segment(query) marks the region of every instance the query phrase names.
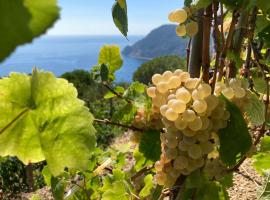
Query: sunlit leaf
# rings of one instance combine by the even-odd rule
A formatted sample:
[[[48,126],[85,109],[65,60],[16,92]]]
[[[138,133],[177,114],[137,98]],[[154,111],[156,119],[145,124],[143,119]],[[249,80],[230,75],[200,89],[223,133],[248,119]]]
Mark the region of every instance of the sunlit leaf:
[[[51,73],[34,70],[32,76],[17,73],[13,73],[7,78],[0,79],[0,155],[4,156],[8,155],[17,157],[26,164],[46,160],[49,168],[53,175],[57,175],[61,173],[65,167],[84,169],[88,166],[88,161],[95,146],[95,130],[92,125],[93,117],[86,107],[84,106],[84,102],[78,99],[76,89],[64,79],[57,78]]]
[[[0,62],[2,61],[13,52],[18,45],[20,45],[31,42],[34,38],[46,32],[47,29],[52,26],[59,16],[59,9],[57,6],[57,1],[55,0],[5,0],[0,0],[0,50]]]
[[[116,1],[113,5],[112,10],[112,14],[113,20],[116,26],[122,34],[126,37],[127,37],[128,28],[128,24],[127,7],[126,0],[116,0]]]
[[[118,46],[114,45],[104,45],[100,50],[98,61],[98,64],[103,65],[101,64],[106,64],[108,68],[110,73],[113,73],[121,67],[123,63],[123,61],[121,57],[120,49]]]
[[[145,197],[149,196],[151,194],[151,190],[152,190],[154,186],[153,181],[153,176],[150,174],[149,174],[145,176],[144,180],[144,184],[145,184],[141,191],[140,190],[139,196],[144,198]]]

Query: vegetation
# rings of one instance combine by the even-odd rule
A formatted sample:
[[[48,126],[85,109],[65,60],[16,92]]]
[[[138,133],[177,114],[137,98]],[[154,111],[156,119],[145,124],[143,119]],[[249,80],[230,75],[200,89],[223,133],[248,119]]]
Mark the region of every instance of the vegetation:
[[[33,163],[41,163],[44,181],[50,188],[55,199],[100,199],[104,200],[161,199],[168,197],[173,200],[196,199],[207,199],[220,200],[229,198],[227,190],[233,183],[233,175],[247,158],[252,158],[255,168],[265,179],[264,185],[258,187],[260,192],[258,199],[269,199],[270,140],[269,131],[269,51],[270,8],[267,0],[252,1],[246,0],[226,1],[213,1],[185,1],[185,8],[175,10],[169,14],[169,20],[177,24],[176,35],[190,37],[187,50],[188,72],[179,69],[153,74],[149,86],[139,82],[133,82],[126,88],[114,83],[116,71],[120,69],[123,63],[120,53],[120,49],[116,46],[105,45],[100,51],[97,65],[91,69],[91,79],[88,74],[82,71],[64,75],[73,81],[78,88],[87,89],[85,82],[98,84],[94,91],[102,86],[107,89],[103,98],[106,106],[102,106],[98,100],[102,95],[80,93],[81,98],[90,99],[87,108],[84,101],[78,98],[74,85],[62,78],[57,78],[51,73],[34,69],[31,75],[19,73],[11,73],[9,77],[0,79],[0,154],[5,164],[11,155],[21,160],[14,163],[16,167],[11,169],[11,173],[20,168],[22,162],[30,172],[20,183],[27,182],[28,189],[33,187]],[[43,33],[55,22],[60,13],[55,0],[41,1],[20,0],[3,2],[0,14],[0,29],[4,31],[0,38],[0,61],[4,60],[18,45],[26,43]],[[124,138],[122,143],[117,143],[102,149],[96,145],[96,136],[97,130],[102,134],[104,127],[98,128],[95,124],[103,124],[111,131],[116,131],[108,126],[117,127],[129,131],[128,137]],[[128,27],[127,6],[125,0],[117,0],[113,5],[112,14],[115,24],[123,35],[127,37]],[[1,178],[2,199],[11,199],[8,189],[18,191],[15,187],[8,187],[9,180],[5,177]],[[213,28],[214,56],[210,55],[210,33]],[[0,172],[10,172],[9,166],[1,165]],[[11,12],[10,8],[21,12]],[[45,11],[41,15],[37,10]],[[262,77],[259,83],[257,75]],[[79,80],[78,74],[84,78]],[[32,199],[40,199],[37,195]],[[213,73],[208,73],[212,67]]]
[[[173,71],[177,69],[181,69],[185,71],[186,69],[186,63],[185,65],[186,60],[181,58],[177,56],[162,56],[164,57],[159,57],[155,58],[150,61],[144,63],[134,72],[133,79],[134,81],[138,81],[142,83],[147,84],[151,82],[151,79],[154,74],[158,73],[162,73],[168,70]]]

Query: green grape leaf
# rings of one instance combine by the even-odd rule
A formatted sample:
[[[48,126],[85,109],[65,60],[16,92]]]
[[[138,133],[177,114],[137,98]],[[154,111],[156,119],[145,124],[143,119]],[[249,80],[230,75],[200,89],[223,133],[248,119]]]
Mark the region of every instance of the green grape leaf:
[[[55,200],[63,200],[66,186],[67,186],[67,182],[64,179],[56,177],[51,177],[51,188],[53,196]]]
[[[270,168],[270,136],[266,136],[262,138],[260,147],[260,151],[252,157],[253,161],[253,165],[256,170],[260,173],[262,174],[264,170],[269,170]]]
[[[126,0],[116,0],[116,1],[113,5],[112,10],[112,14],[113,20],[116,26],[122,34],[126,37],[127,37],[128,28],[128,24],[127,7]]]
[[[119,181],[117,181],[113,183],[109,189],[104,192],[102,196],[102,200],[114,200],[118,199],[125,200],[129,200],[128,196],[129,196],[126,191],[126,187],[124,183],[125,182]]]
[[[160,136],[160,132],[156,130],[147,130],[143,132],[140,142],[139,147],[139,151],[143,154],[145,158],[155,162],[155,161],[159,160],[161,153],[161,147]]]
[[[45,182],[47,186],[51,186],[51,179],[52,175],[48,167],[49,166],[45,166],[42,171],[42,174]]]
[[[205,8],[209,6],[212,2],[211,0],[196,0],[191,4],[194,6],[198,9]]]
[[[59,17],[59,9],[57,6],[57,0],[10,0],[8,1],[4,0],[0,0],[0,38],[0,63],[13,52],[18,45],[20,45],[31,42],[34,38],[39,36],[45,33],[48,28],[50,28]]]
[[[230,113],[230,118],[228,122],[227,127],[218,131],[218,133],[220,140],[220,146],[219,151],[221,159],[224,163],[225,164],[231,166],[235,164],[236,164],[237,160],[245,155],[245,154],[250,148],[252,144],[252,140],[250,135],[245,121],[243,117],[241,112],[236,105],[229,101],[223,96],[220,97],[226,102],[226,105],[227,111],[231,112]]]
[[[250,94],[248,98],[248,105],[245,106],[244,109],[252,125],[257,126],[261,125],[263,124],[265,119],[264,115],[265,111],[265,107],[263,102],[261,102],[255,94]]]
[[[45,160],[47,161],[49,169],[54,176],[58,175],[63,171],[65,167],[83,169],[87,167],[89,159],[95,146],[95,130],[93,126],[93,117],[82,101],[77,98],[77,92],[73,85],[67,82],[65,79],[57,78],[51,73],[34,70],[32,76],[18,73],[11,73],[9,77],[0,79],[0,156],[16,156],[25,164],[39,162]]]
[[[199,188],[196,193],[194,199],[199,200],[229,200],[229,197],[225,187],[224,187],[219,183],[215,181],[208,181],[204,186]]]
[[[192,1],[193,0],[184,0],[184,6],[189,7],[191,5]]]
[[[226,188],[229,188],[233,186],[233,174],[231,173],[229,173],[225,175],[218,180],[219,183],[220,181],[220,184]]]
[[[145,176],[144,180],[144,184],[145,184],[141,191],[140,190],[139,196],[143,198],[149,196],[151,194],[151,190],[152,190],[154,186],[153,181],[153,175],[151,174],[149,174]]]
[[[29,200],[42,200],[42,199],[39,194],[34,194],[34,196],[33,194]]]
[[[256,0],[257,5],[262,11],[266,13],[267,11],[268,13],[270,9],[270,5],[269,2],[268,2],[264,0]]]
[[[205,183],[206,180],[204,176],[201,172],[200,170],[197,170],[193,172],[186,178],[185,183],[185,187],[188,188],[198,188],[202,187]]]
[[[263,152],[268,152],[269,151],[270,153],[270,136],[264,136],[261,141],[260,146],[260,151]]]
[[[100,50],[98,61],[98,64],[103,65],[101,64],[106,64],[109,70],[109,73],[113,73],[117,70],[120,69],[123,63],[123,61],[121,57],[120,49],[118,46],[114,45],[104,45]]]
[[[117,95],[110,91],[108,92],[104,95],[104,99],[110,99],[116,96]]]
[[[269,171],[265,173],[264,172],[264,176],[265,178],[263,186],[261,188],[260,194],[258,198],[258,200],[269,200],[270,198],[270,175]]]
[[[101,64],[100,70],[101,80],[104,82],[108,81],[109,77],[109,70],[106,64]]]
[[[266,152],[268,153],[258,153],[252,157],[253,161],[253,165],[256,170],[260,173],[262,174],[264,170],[269,170],[270,168],[270,152]]]
[[[152,161],[145,158],[143,154],[144,153],[142,153],[137,149],[135,149],[134,153],[133,151],[133,156],[136,162],[135,166],[134,167],[135,171],[137,171],[137,172],[145,167],[152,165],[153,163]]]
[[[125,104],[117,110],[118,111],[114,113],[112,119],[113,117],[113,121],[122,121],[120,122],[125,123],[127,124],[133,121],[134,118],[137,112],[137,108],[132,104],[126,103],[128,104]]]

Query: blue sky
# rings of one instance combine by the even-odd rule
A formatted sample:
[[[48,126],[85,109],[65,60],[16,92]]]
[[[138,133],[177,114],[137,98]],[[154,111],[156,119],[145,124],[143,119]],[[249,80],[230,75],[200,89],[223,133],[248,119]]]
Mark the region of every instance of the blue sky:
[[[61,18],[48,33],[50,35],[116,35],[120,34],[118,30],[114,26],[111,15],[111,7],[115,0],[57,0],[61,8]],[[128,7],[129,27],[129,35],[144,35],[153,29],[163,24],[169,23],[167,17],[169,12],[183,6],[183,0],[127,0]]]

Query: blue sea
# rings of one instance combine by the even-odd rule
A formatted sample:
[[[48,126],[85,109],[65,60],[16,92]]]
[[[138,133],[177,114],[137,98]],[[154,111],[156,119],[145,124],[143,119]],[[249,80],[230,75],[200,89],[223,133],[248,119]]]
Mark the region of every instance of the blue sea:
[[[131,36],[127,39],[121,36],[46,36],[46,35],[34,40],[31,44],[28,44],[18,47],[14,53],[2,63],[0,63],[0,76],[6,76],[12,71],[30,73],[33,67],[53,72],[55,75],[59,76],[64,73],[78,69],[90,70],[92,66],[96,65],[97,63],[99,51],[102,46],[106,44],[112,44],[119,45],[122,51],[126,45],[131,45],[142,38],[144,36]],[[132,80],[132,76],[134,72],[144,61],[139,59],[131,58],[123,56],[124,63],[121,69],[115,73],[117,81],[126,81],[128,82]]]

